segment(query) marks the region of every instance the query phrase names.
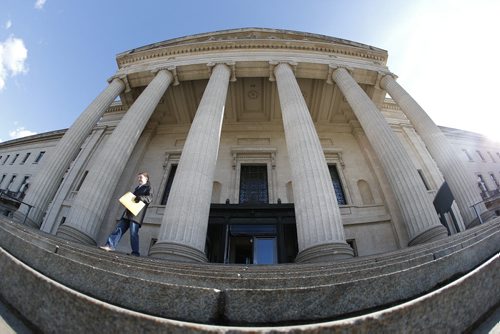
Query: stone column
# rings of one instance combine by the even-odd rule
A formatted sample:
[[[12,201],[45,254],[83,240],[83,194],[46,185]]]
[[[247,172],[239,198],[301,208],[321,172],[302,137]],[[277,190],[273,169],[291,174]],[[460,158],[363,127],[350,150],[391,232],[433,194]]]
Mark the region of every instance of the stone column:
[[[411,122],[422,139],[431,155],[442,173],[454,196],[465,224],[467,226],[476,218],[477,218],[471,206],[476,203],[483,201],[477,189],[477,184],[472,173],[467,170],[467,168],[445,136],[433,121],[414,99],[396,82],[392,75],[385,75],[380,82],[380,86],[389,93]],[[481,212],[485,210],[484,205],[481,205]]]
[[[280,102],[291,171],[296,218],[299,253],[296,259],[297,262],[323,262],[352,257],[354,252],[346,242],[339,208],[326,161],[317,133],[308,109],[294,74],[290,65],[282,63],[276,66],[274,70]]]
[[[150,256],[176,261],[189,262],[206,262],[207,260],[204,252],[215,168],[217,160],[225,103],[231,71],[229,67],[223,64],[217,64],[213,69],[208,83],[189,131],[180,159],[162,220],[157,243],[151,248]]]
[[[155,77],[126,113],[99,153],[84,182],[73,202],[70,213],[65,223],[59,227],[57,235],[68,240],[90,244],[94,244],[101,224],[116,186],[133,149],[158,103],[173,79],[172,74],[165,70],[160,70]]]
[[[122,92],[125,87],[124,83],[119,78],[114,78],[109,85],[85,110],[76,120],[66,132],[51,153],[42,160],[40,169],[34,178],[23,201],[34,206],[30,211],[26,221],[29,225],[39,228],[42,223],[43,217],[48,205],[55,195],[66,170],[77,154],[81,146],[95,125],[118,95]],[[21,205],[15,215],[15,220],[22,222],[28,210],[27,205]]]
[[[347,100],[378,157],[394,193],[400,209],[409,234],[409,245],[415,245],[447,237],[447,232],[444,226],[440,223],[439,219],[423,183],[419,176],[417,171],[404,147],[392,130],[379,110],[362,89],[351,76],[345,68],[338,68],[333,71],[332,78],[338,86]]]

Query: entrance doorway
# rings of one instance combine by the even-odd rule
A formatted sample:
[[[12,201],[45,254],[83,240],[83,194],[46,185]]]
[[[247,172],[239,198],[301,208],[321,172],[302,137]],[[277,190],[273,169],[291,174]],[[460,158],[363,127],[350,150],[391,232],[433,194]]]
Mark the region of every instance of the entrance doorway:
[[[277,232],[276,225],[230,225],[229,228],[228,262],[238,264],[274,264],[278,263],[277,250]]]
[[[238,264],[255,264],[259,265],[268,264],[289,263],[293,262],[298,252],[297,237],[293,204],[267,204],[263,205],[235,204],[212,204],[207,233],[206,252],[209,262],[215,263]]]

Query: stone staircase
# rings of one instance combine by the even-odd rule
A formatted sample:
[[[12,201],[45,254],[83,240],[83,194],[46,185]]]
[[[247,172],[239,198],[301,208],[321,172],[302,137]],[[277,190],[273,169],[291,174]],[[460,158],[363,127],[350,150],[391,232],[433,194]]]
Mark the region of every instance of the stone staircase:
[[[62,240],[34,229],[4,220],[0,221],[0,266],[2,270],[0,295],[43,332],[59,331],[63,328],[77,332],[103,330],[134,332],[154,331],[159,332],[278,332],[285,331],[310,332],[342,330],[378,330],[403,329],[407,332],[440,328],[447,332],[464,331],[500,302],[499,254],[500,248],[500,218],[491,221],[446,239],[393,252],[331,263],[258,266],[174,263],[145,257],[137,258],[117,253],[108,253],[95,248]]]

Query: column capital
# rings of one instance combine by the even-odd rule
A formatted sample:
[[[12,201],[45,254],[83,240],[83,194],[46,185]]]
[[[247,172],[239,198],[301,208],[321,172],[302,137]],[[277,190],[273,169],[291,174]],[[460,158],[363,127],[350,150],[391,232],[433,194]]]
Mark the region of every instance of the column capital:
[[[172,68],[176,68],[173,66],[167,67],[163,66],[161,67],[155,68],[150,71],[154,76],[157,76],[159,72],[165,71],[164,72],[170,77],[169,79],[171,83],[175,81],[176,77],[176,69],[175,72],[175,76],[173,72],[172,73]],[[153,77],[153,81],[155,78],[156,77]]]
[[[383,79],[387,77],[391,77],[392,79],[397,80],[398,76],[395,74],[389,71],[378,71],[377,86],[383,89],[381,85],[380,85]]]
[[[385,90],[385,86],[383,83],[384,79],[388,77],[393,78],[391,79],[395,80],[399,77],[393,73],[389,71],[378,71],[378,75],[376,85],[374,85],[378,88]]]
[[[173,86],[176,86],[180,84],[178,78],[177,69],[176,71],[176,66],[171,66],[166,69],[171,72],[173,76],[174,79]]]
[[[122,75],[116,74],[114,75],[113,75],[106,80],[109,84],[110,83],[115,79],[120,79]]]
[[[274,72],[277,66],[281,64],[286,64],[290,66],[295,76],[296,72],[296,68],[298,64],[297,62],[293,61],[278,61],[272,60],[274,61],[269,61],[269,73],[270,71],[269,77],[269,81],[273,82],[276,81],[275,74]]]
[[[233,61],[228,61],[230,62],[211,62],[207,64],[209,75],[209,77],[212,73],[212,69],[217,65],[222,64],[220,65],[225,65],[231,70],[230,80],[228,81],[233,82],[237,81],[236,77],[235,64],[237,64]]]
[[[128,79],[127,75],[121,74],[116,74],[107,79],[107,81],[110,85],[115,79],[121,80],[120,81],[124,84],[125,88],[124,92],[129,92],[131,89]]]
[[[153,68],[150,72],[155,75],[161,71],[164,71],[170,73],[173,77],[173,75],[169,69],[173,67],[169,67],[161,66],[162,67]]]
[[[345,65],[333,64],[329,64],[329,69],[331,69],[331,73],[333,74],[333,72],[339,69],[345,69],[352,77],[354,69],[350,67]]]
[[[386,76],[391,76],[394,80],[398,79],[398,76],[395,74],[389,71],[378,71],[379,76],[383,77],[382,78]]]

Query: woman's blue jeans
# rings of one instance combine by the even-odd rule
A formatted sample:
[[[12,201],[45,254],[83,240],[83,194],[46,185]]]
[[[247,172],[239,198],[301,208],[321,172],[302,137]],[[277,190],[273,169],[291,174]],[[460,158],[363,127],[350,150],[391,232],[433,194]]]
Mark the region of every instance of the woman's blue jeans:
[[[139,224],[129,220],[125,218],[121,218],[113,233],[110,234],[107,240],[107,245],[114,250],[122,237],[130,227],[130,240],[132,251],[131,255],[140,256],[139,249],[139,234],[138,234],[140,226]]]

